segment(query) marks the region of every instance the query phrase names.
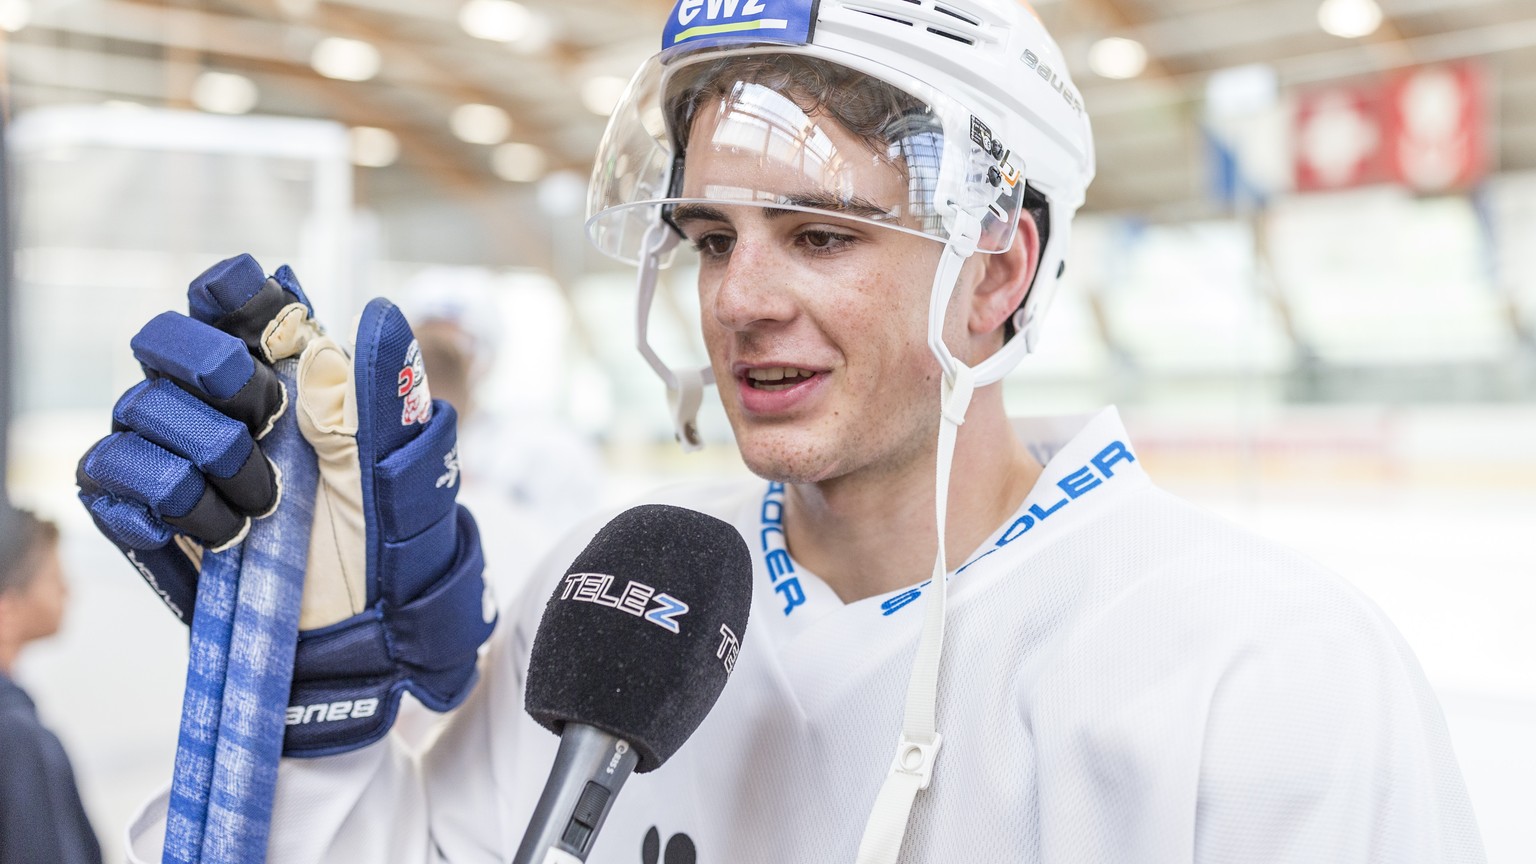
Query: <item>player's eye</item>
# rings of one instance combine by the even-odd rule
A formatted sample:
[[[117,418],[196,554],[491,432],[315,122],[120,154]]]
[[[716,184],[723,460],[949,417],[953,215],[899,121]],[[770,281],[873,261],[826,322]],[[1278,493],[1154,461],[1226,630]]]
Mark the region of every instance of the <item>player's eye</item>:
[[[796,242],[814,254],[831,254],[845,249],[857,242],[858,238],[853,235],[819,228],[803,229],[796,237]]]
[[[709,232],[701,235],[693,240],[693,246],[703,257],[721,257],[729,254],[734,246],[735,240],[734,236],[719,232]]]

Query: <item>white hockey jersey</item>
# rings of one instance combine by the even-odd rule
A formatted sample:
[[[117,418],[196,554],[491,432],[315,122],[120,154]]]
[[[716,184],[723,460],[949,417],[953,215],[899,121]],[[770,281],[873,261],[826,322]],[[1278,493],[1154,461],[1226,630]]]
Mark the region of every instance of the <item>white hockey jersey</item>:
[[[1393,862],[1482,862],[1480,839],[1438,705],[1411,651],[1377,608],[1341,580],[1302,557],[1193,508],[1151,485],[1113,409],[1106,409],[1063,444],[1051,443],[1061,421],[1022,428],[1046,470],[1022,506],[952,577],[937,719],[944,741],[930,789],[919,794],[901,856],[902,862]],[[629,779],[591,852],[591,864],[785,864],[853,861],[871,804],[894,755],[911,661],[919,638],[924,585],[847,604],[785,551],[780,485],[676,489],[661,500],[711,513],[738,526],[755,557],[755,602],[734,673],[719,702],[692,738],[661,769]],[[482,663],[482,682],[419,762],[389,741],[341,757],[283,761],[270,850],[273,862],[499,862],[511,860],[547,775],[558,740],[522,713],[523,670],[547,589],[510,608]],[[156,861],[165,805],[162,797],[131,826],[132,861]],[[544,581],[549,589],[600,522],[556,551]]]

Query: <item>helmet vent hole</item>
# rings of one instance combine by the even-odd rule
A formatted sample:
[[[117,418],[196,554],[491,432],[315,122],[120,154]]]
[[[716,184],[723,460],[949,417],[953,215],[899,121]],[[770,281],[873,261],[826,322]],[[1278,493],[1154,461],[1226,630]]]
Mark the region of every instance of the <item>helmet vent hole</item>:
[[[914,25],[912,21],[864,9],[855,9],[853,10],[861,13],[910,27]]]
[[[930,4],[931,0],[902,0],[911,5],[931,8],[934,12],[915,12],[911,18],[904,15],[895,4],[885,0],[879,4],[870,3],[874,8],[867,8],[854,0],[845,5],[845,9],[911,27],[920,27],[930,33],[967,45],[975,45],[980,34],[981,23],[974,17],[937,3]],[[953,20],[953,26],[940,21],[935,21],[935,12]]]
[[[975,45],[975,40],[952,32],[931,27],[927,28],[927,32],[945,37],[964,44],[971,45]]]
[[[979,26],[980,22],[965,14],[943,5],[935,4],[934,9],[938,12],[953,17],[973,26]]]

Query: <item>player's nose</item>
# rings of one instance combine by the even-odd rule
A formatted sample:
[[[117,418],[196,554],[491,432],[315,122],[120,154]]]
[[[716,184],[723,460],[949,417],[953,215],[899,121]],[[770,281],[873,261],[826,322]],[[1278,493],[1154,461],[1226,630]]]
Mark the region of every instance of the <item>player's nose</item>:
[[[708,311],[722,327],[733,331],[742,331],[769,324],[787,321],[794,317],[796,309],[793,267],[783,259],[783,254],[774,243],[745,234],[736,239],[728,262],[722,270],[711,297],[706,298],[710,305]]]

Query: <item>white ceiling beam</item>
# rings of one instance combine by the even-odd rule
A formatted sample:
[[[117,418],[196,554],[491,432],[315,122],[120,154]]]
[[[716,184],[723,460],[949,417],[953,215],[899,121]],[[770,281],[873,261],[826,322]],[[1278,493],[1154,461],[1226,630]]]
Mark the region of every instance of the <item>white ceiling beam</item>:
[[[1169,58],[1204,54],[1252,45],[1260,45],[1284,38],[1317,34],[1321,32],[1315,15],[1316,5],[1288,0],[1267,0],[1263,2],[1238,3],[1182,14],[1170,15],[1134,28],[1123,34],[1142,42],[1152,56]],[[1463,12],[1476,7],[1503,6],[1516,9],[1516,0],[1392,0],[1383,4],[1388,18],[1403,18],[1435,12]]]
[[[1282,82],[1293,84],[1336,79],[1408,66],[1502,54],[1536,48],[1536,18],[1520,21],[1439,33],[1406,39],[1401,43],[1406,50],[1389,57],[1370,51],[1367,45],[1289,58],[1274,64],[1279,71]]]
[[[1333,50],[1284,58],[1270,62],[1283,85],[1293,86],[1348,78],[1419,64],[1489,56],[1536,49],[1536,19],[1493,25],[1411,38],[1396,44],[1402,48],[1386,55],[1370,44],[1352,45]],[[1092,117],[1102,117],[1126,112],[1175,109],[1202,99],[1204,85],[1210,73],[1202,71],[1164,78],[1157,82],[1130,81],[1118,82],[1097,82],[1083,87],[1084,100]]]
[[[290,64],[308,69],[311,51],[321,39],[335,34],[306,25],[209,13],[192,9],[110,0],[91,0],[39,9],[29,27],[100,38],[142,43],[212,55]],[[380,77],[401,83],[441,87],[455,85],[457,81],[414,59],[414,52],[387,42],[378,45],[384,61]]]

